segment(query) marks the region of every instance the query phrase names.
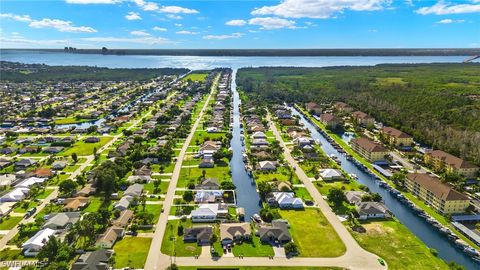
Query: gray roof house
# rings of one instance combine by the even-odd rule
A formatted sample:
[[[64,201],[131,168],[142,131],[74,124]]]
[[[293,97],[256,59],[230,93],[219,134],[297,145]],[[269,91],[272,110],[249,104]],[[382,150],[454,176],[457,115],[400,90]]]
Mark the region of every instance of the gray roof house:
[[[347,201],[351,204],[356,204],[360,202],[362,197],[368,193],[364,191],[347,191],[349,192],[345,192],[345,194]]]
[[[80,255],[78,259],[73,263],[71,270],[106,270],[111,269],[108,262],[114,251],[104,249],[100,249],[92,252],[87,252],[84,254]]]
[[[74,224],[79,220],[81,216],[81,212],[61,212],[63,213],[58,213],[48,219],[46,223],[44,224],[42,228],[49,228],[55,230],[59,230],[64,229]]]
[[[185,229],[184,234],[184,242],[197,242],[198,245],[203,245],[210,244],[213,233],[213,230],[211,226],[197,226],[199,227],[194,227]]]
[[[141,196],[141,195],[143,191],[143,185],[141,184],[135,183],[137,184],[130,185],[124,193],[124,196],[128,196],[135,197]]]
[[[356,205],[356,209],[359,215],[359,219],[362,220],[370,219],[375,218],[384,218],[391,217],[387,208],[383,203],[377,202],[361,202]]]
[[[288,242],[292,240],[292,238],[288,230],[288,225],[286,221],[280,220],[273,220],[271,224],[272,225],[260,225],[258,229],[257,233],[259,237],[262,242]]]

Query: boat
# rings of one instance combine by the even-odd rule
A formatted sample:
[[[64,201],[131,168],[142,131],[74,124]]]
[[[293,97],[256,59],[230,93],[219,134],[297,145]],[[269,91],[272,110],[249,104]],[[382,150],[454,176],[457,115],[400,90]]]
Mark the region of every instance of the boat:
[[[356,174],[352,173],[349,175],[354,179],[358,179],[358,176]]]
[[[258,222],[258,223],[262,222],[262,221],[261,217],[257,214],[255,214],[257,213],[253,214],[251,218],[254,222]]]

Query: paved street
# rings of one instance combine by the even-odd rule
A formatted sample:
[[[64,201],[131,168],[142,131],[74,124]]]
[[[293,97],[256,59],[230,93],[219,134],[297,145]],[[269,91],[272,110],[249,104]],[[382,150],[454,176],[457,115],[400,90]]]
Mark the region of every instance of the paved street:
[[[177,184],[185,155],[192,139],[212,96],[212,94],[218,82],[219,77],[217,77],[213,85],[210,93],[198,117],[194,123],[189,134],[182,147],[175,165],[163,206],[163,213],[161,213],[157,223],[156,228],[145,265],[145,269],[164,269],[168,267],[170,263],[170,257],[161,253],[161,249],[164,232],[165,232],[169,214],[173,201]],[[189,259],[193,260],[195,259],[191,258]]]

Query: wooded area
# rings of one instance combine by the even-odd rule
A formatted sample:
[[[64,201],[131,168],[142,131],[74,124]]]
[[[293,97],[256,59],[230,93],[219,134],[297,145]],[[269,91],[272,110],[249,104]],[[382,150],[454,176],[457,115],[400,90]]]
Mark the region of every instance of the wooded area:
[[[358,109],[370,114],[387,125],[398,128],[412,135],[419,141],[480,164],[480,64],[475,63],[467,64],[394,64],[360,67],[293,68],[285,67],[246,68],[238,70],[237,81],[239,86],[259,102],[302,102],[314,101],[320,103],[327,103],[337,100],[344,101]]]
[[[178,75],[187,73],[190,70],[182,68],[144,68],[132,69],[118,68],[112,69],[108,68],[81,66],[50,66],[38,64],[24,64],[1,61],[0,65],[1,75],[0,80],[5,81],[19,82],[36,81],[53,81],[57,80],[64,81],[80,81],[84,80],[91,81],[137,81],[147,80],[164,75]]]

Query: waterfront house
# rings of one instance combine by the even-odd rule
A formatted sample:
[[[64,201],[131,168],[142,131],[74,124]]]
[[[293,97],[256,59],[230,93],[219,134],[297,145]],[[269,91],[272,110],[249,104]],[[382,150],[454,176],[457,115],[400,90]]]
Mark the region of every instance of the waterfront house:
[[[343,180],[344,178],[343,174],[340,170],[336,169],[332,169],[326,168],[328,169],[320,169],[319,172],[320,176],[324,181],[328,181]]]
[[[258,169],[264,171],[271,171],[276,170],[277,165],[278,165],[277,161],[260,161],[259,164]]]
[[[350,144],[353,150],[369,161],[372,162],[381,161],[385,160],[385,156],[389,154],[389,151],[384,146],[369,139],[364,137],[359,138],[351,139]]]
[[[367,194],[367,192],[363,191],[348,191],[346,192],[345,193],[346,198],[348,202],[348,203],[352,204],[356,204],[360,202],[361,202],[363,196]]]
[[[466,195],[455,190],[448,184],[441,182],[439,178],[427,174],[419,173],[409,173],[406,177],[405,184],[406,188],[414,195],[439,212],[445,214],[464,213],[466,208],[470,205],[470,201]]]
[[[200,204],[197,209],[196,209],[191,212],[191,216],[192,222],[213,222],[220,219],[225,219],[228,215],[228,209],[227,205],[218,203],[214,204]]]
[[[462,175],[468,178],[475,178],[480,168],[462,159],[440,150],[434,150],[425,153],[424,158],[425,163],[428,164],[438,171],[445,170],[448,172],[457,172]]]
[[[268,195],[267,201],[270,206],[277,206],[282,209],[299,209],[304,208],[304,206],[303,201],[299,198],[295,197],[295,194],[292,192],[272,192],[269,197]]]
[[[384,204],[380,202],[358,202],[356,205],[356,211],[358,212],[359,216],[359,220],[363,220],[381,218],[385,218],[390,216],[388,210]]]

